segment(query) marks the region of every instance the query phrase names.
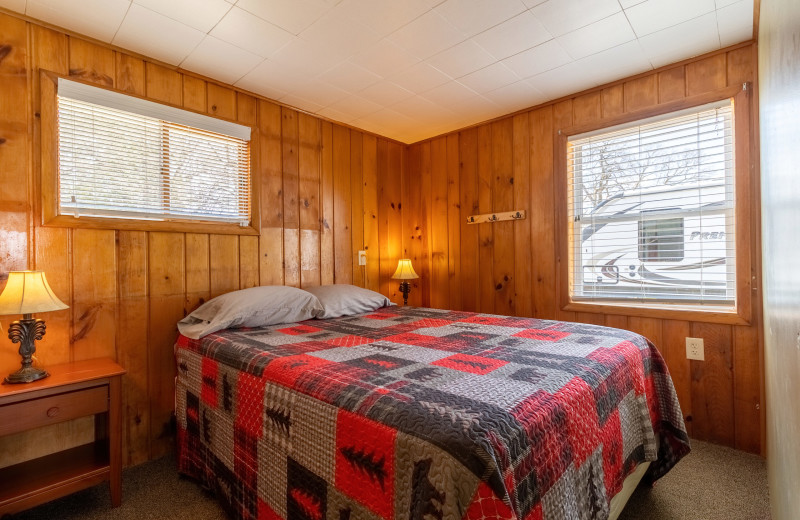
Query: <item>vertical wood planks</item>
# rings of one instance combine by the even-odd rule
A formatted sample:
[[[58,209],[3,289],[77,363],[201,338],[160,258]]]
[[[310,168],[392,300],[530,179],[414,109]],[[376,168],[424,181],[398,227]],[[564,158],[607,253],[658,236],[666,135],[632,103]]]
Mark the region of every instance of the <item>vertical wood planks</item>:
[[[491,123],[491,134],[492,204],[489,212],[512,211],[514,206],[513,134],[513,121],[510,117]],[[486,225],[493,230],[493,245],[494,301],[494,313],[506,315],[515,315],[515,285],[514,222],[504,221]]]
[[[239,289],[239,237],[235,235],[219,235],[213,234],[209,235],[210,287],[212,297]]]
[[[185,304],[185,310],[187,314],[191,312],[211,298],[211,281],[210,258],[209,235],[205,234],[187,233],[184,235],[185,245],[185,289],[186,293]]]
[[[115,232],[110,230],[74,229],[73,236],[72,269],[74,290],[72,308],[73,317],[72,360],[81,360],[102,357],[110,357],[116,360],[115,340],[116,328],[116,253]]]
[[[350,217],[351,227],[351,238],[352,242],[350,246],[352,271],[352,284],[364,288],[364,267],[358,265],[358,251],[364,248],[364,210],[363,187],[363,138],[361,133],[356,131],[350,131],[350,175],[351,213]]]
[[[300,238],[300,286],[306,287],[319,285],[321,280],[320,257],[320,181],[321,177],[320,132],[320,120],[301,112],[298,121],[299,156],[299,216]]]
[[[283,188],[281,144],[281,110],[279,106],[263,100],[258,100],[259,153],[261,190],[261,233],[259,243],[259,256],[260,284],[265,285],[282,285],[284,281],[283,260]]]
[[[483,313],[493,313],[495,309],[494,237],[494,224],[490,223],[472,225],[478,228],[478,310]],[[477,128],[477,191],[478,213],[484,214],[492,212],[493,199],[492,130],[491,125],[483,125]]]
[[[443,137],[431,141],[430,154],[431,205],[429,249],[431,267],[430,278],[430,307],[445,309],[453,308],[450,304],[448,253],[448,187],[447,164],[447,139]]]
[[[321,187],[320,250],[321,284],[325,285],[334,284],[334,231],[333,227],[334,217],[334,184],[333,161],[333,124],[323,121],[321,125]]]
[[[461,269],[461,227],[463,221],[461,217],[460,174],[459,151],[459,134],[451,134],[447,136],[446,165],[447,172],[448,226],[448,272],[450,308],[456,310],[462,310]]]
[[[150,439],[150,414],[148,384],[148,329],[147,325],[149,310],[148,287],[148,260],[147,233],[142,231],[118,231],[117,256],[118,260],[117,279],[119,298],[116,328],[117,362],[127,370],[127,374],[122,378],[123,422],[123,464],[129,465],[137,464],[148,460]]]
[[[365,268],[365,287],[376,292],[380,290],[380,250],[378,216],[378,140],[373,136],[365,134],[363,138],[363,199],[364,203],[363,222],[364,249],[367,255],[367,264]]]
[[[735,441],[734,422],[732,341],[731,326],[727,325],[694,322],[691,327],[692,337],[704,338],[705,361],[691,361],[691,397],[693,422],[692,431],[695,438],[733,446]]]
[[[423,268],[423,254],[421,221],[422,217],[421,198],[421,173],[420,169],[423,151],[421,145],[407,149],[407,162],[402,174],[402,193],[401,197],[402,213],[402,258],[409,258],[415,270],[420,276],[425,276]],[[420,279],[407,280],[411,287],[411,291],[408,298],[408,304],[414,306],[422,306],[422,293]]]
[[[687,431],[692,434],[693,419],[692,414],[691,377],[691,368],[690,361],[686,358],[685,337],[691,337],[690,322],[681,320],[662,320],[662,338],[660,343],[656,345],[664,358],[672,377],[678,398],[686,423]]]
[[[514,298],[515,312],[516,316],[533,317],[531,288],[532,254],[531,231],[531,223],[525,220],[513,222],[514,242],[513,248],[514,254]],[[528,112],[514,116],[513,121],[513,149],[512,153],[513,167],[513,203],[514,209],[523,209],[529,213],[531,200],[531,174],[529,149],[530,143],[530,125]]]
[[[460,133],[459,144],[460,170],[460,217],[459,221],[461,252],[460,262],[462,279],[461,290],[462,309],[468,311],[478,311],[479,294],[478,289],[479,273],[478,269],[479,225],[469,225],[465,222],[470,215],[479,213],[477,165],[477,148],[478,136],[477,129],[473,128]]]
[[[150,302],[148,324],[148,391],[150,399],[150,458],[156,458],[168,452],[172,447],[171,418],[173,407],[175,365],[173,353],[173,347],[177,334],[176,324],[183,316],[183,306],[185,295],[185,262],[184,235],[179,233],[150,232],[148,243],[148,278]]]
[[[334,124],[332,130],[333,205],[334,283],[352,284],[352,248],[350,174],[351,159],[350,138],[350,129]]]
[[[401,255],[402,241],[402,225],[400,201],[401,187],[401,178],[403,167],[401,146],[395,143],[379,140],[377,149],[378,177],[378,213],[380,260],[380,279],[381,293],[387,296],[396,304],[402,304],[402,297],[399,293],[398,288],[399,282],[391,279]]]
[[[298,112],[284,107],[281,110],[281,133],[283,176],[283,234],[284,254],[283,258],[284,270],[284,284],[296,287],[300,285],[299,207],[298,201],[299,193],[299,133]]]
[[[530,115],[531,190],[532,196],[529,218],[531,229],[531,242],[535,245],[531,259],[531,289],[533,305],[533,316],[546,319],[554,319],[556,315],[556,302],[555,283],[556,279],[554,222],[555,213],[553,163],[553,118],[552,107],[548,106],[534,111]]]

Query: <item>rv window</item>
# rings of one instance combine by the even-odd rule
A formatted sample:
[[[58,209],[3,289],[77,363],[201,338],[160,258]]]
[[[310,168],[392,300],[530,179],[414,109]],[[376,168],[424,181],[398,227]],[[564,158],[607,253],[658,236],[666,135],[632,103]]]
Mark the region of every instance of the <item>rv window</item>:
[[[684,218],[674,218],[673,219],[641,220],[638,227],[639,243],[638,258],[643,262],[681,262],[684,257]]]
[[[716,103],[567,138],[568,192],[568,223],[572,227],[570,293],[572,301],[682,303],[734,307],[736,291],[733,106],[731,100]]]

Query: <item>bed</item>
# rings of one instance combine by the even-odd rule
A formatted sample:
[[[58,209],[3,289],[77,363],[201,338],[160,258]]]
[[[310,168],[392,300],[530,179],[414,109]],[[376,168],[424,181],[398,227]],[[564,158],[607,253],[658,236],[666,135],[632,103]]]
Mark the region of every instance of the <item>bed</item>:
[[[176,345],[176,404],[179,471],[214,491],[232,517],[267,519],[606,519],[619,513],[612,500],[631,473],[651,483],[662,476],[691,449],[676,395],[661,354],[645,338],[630,332],[592,325],[412,307],[387,307],[363,314],[264,327],[222,330],[194,340],[180,335]]]

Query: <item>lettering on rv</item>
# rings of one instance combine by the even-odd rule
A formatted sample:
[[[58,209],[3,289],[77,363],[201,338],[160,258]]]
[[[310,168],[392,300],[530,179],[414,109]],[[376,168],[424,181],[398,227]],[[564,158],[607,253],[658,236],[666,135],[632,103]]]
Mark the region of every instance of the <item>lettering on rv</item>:
[[[723,240],[725,237],[725,232],[705,232],[693,231],[690,236],[690,240],[695,240],[695,239],[704,241],[711,240]]]

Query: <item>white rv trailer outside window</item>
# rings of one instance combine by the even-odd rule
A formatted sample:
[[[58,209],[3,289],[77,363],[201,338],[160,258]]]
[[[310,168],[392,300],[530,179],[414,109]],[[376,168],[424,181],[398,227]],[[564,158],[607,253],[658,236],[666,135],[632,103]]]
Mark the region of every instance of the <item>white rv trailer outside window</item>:
[[[59,214],[81,217],[105,217],[146,220],[186,220],[248,224],[250,219],[250,128],[218,119],[60,78],[58,92]]]
[[[568,216],[572,231],[570,293],[573,301],[679,303],[734,307],[736,291],[735,262],[734,138],[732,101],[728,100],[628,124],[570,137],[567,141],[568,189]]]

